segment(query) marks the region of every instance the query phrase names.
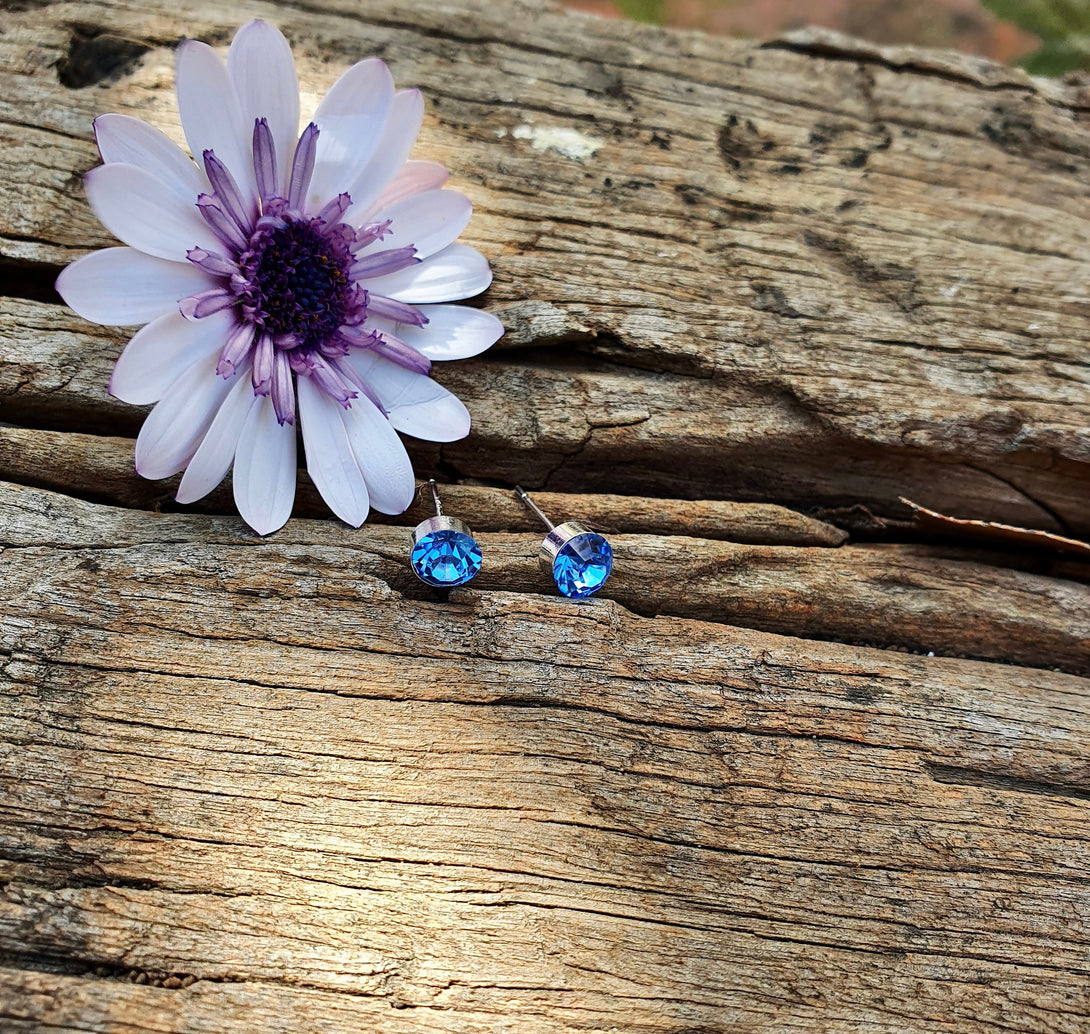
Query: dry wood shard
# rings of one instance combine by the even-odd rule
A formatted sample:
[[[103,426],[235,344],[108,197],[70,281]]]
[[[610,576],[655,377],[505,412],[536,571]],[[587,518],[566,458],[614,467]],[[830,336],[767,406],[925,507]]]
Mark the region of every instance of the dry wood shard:
[[[574,516],[605,532],[690,535],[708,539],[758,544],[837,546],[847,540],[847,533],[834,526],[776,505],[708,500],[678,500],[633,496],[540,492],[534,496],[549,512]],[[133,468],[134,442],[130,439],[12,427],[0,427],[0,478],[127,507],[157,509],[172,502],[180,477],[152,483],[137,476]],[[468,485],[444,485],[442,489],[446,511],[464,516],[479,531],[535,531],[541,526],[511,491]],[[420,485],[417,498],[406,513],[392,517],[375,513],[368,523],[414,525],[432,514],[430,494]],[[328,509],[301,469],[299,495],[294,512],[297,517],[328,517]],[[234,510],[229,482],[190,510],[231,514]]]

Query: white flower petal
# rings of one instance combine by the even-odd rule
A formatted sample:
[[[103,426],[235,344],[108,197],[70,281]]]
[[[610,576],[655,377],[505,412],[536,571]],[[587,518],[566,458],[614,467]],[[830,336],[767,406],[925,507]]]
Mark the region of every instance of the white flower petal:
[[[424,105],[423,97],[418,89],[399,91],[394,97],[386,129],[371,158],[358,172],[356,178],[348,188],[354,204],[345,212],[345,221],[356,224],[360,216],[372,207],[376,198],[380,195],[406,161],[418,134],[423,119]]]
[[[299,97],[297,73],[289,44],[277,28],[262,20],[253,20],[242,26],[235,35],[228,54],[227,67],[239,99],[244,127],[252,135],[255,120],[266,117],[275,143],[278,175],[282,191],[286,189],[292,155],[299,135]]]
[[[210,148],[231,172],[245,197],[256,197],[256,189],[251,147],[253,123],[246,125],[236,90],[223,62],[210,46],[193,40],[184,40],[176,51],[176,89],[182,125],[194,160],[203,165],[203,151]]]
[[[192,458],[220,406],[234,385],[234,378],[226,380],[216,375],[217,356],[212,354],[189,367],[147,417],[137,438],[135,454],[137,472],[146,478],[156,479],[168,477],[182,470]]]
[[[171,310],[177,311],[179,299],[213,286],[213,279],[193,264],[166,261],[127,247],[116,247],[93,252],[77,260],[64,269],[57,280],[56,287],[65,302],[83,318],[104,325],[129,326],[144,324]]]
[[[100,154],[105,163],[125,163],[144,169],[173,190],[184,201],[194,204],[198,195],[209,188],[198,168],[183,150],[158,129],[139,119],[127,115],[111,113],[100,116],[94,120],[93,127]]]
[[[369,499],[364,477],[354,457],[341,416],[342,407],[315,385],[310,377],[298,376],[297,381],[299,416],[306,456],[307,471],[326,503],[335,514],[353,527],[358,527],[365,521],[369,508]]]
[[[361,168],[370,162],[390,117],[394,93],[393,80],[385,63],[375,57],[354,64],[334,84],[319,105],[313,120],[319,128],[315,165],[308,196],[311,210],[320,209],[327,201],[350,188]]]
[[[372,221],[372,214],[415,194],[441,188],[449,178],[449,171],[438,162],[412,160],[406,162],[375,201],[370,212],[362,221]]]
[[[204,497],[222,481],[230,468],[246,420],[252,408],[258,404],[259,397],[254,395],[252,384],[246,376],[239,376],[227,397],[219,409],[201,443],[185,471],[176,494],[178,503],[188,504]]]
[[[172,387],[195,362],[221,350],[234,320],[232,313],[222,312],[200,320],[188,320],[177,311],[162,316],[147,325],[132,338],[115,365],[109,384],[109,393],[129,404],[144,405],[156,402],[168,394]]]
[[[250,409],[235,451],[233,478],[234,498],[240,514],[249,526],[261,536],[279,530],[290,516],[295,498],[297,460],[295,427],[291,424],[279,425],[270,395],[264,396]]]
[[[456,191],[444,190],[431,190],[408,198],[379,212],[374,218],[378,223],[390,219],[392,232],[368,249],[374,251],[414,246],[418,257],[422,259],[434,254],[454,242],[468,224],[472,211],[472,205],[468,198]]]
[[[419,263],[387,276],[367,281],[366,286],[369,291],[411,304],[444,302],[469,297],[480,293],[490,285],[492,276],[487,260],[475,249],[455,243],[450,245]]]
[[[350,409],[341,411],[341,415],[354,456],[364,476],[371,506],[380,512],[388,514],[401,514],[412,503],[416,490],[413,469],[404,445],[389,421],[366,397],[360,396],[352,401]]]
[[[372,353],[352,353],[342,361],[350,362],[388,411],[390,424],[397,430],[423,440],[445,442],[459,440],[469,433],[471,421],[468,411],[457,397],[425,375],[413,372]]]
[[[85,192],[92,210],[107,229],[125,243],[147,254],[189,265],[185,255],[188,250],[197,246],[214,251],[223,247],[199,214],[195,202],[187,205],[160,180],[143,169],[124,163],[113,163],[93,168],[84,177]]]
[[[368,325],[389,333],[415,348],[429,359],[441,361],[463,359],[478,355],[495,343],[504,333],[504,325],[492,314],[463,305],[436,304],[419,306],[420,310],[429,321],[423,328],[382,319],[369,320]]]

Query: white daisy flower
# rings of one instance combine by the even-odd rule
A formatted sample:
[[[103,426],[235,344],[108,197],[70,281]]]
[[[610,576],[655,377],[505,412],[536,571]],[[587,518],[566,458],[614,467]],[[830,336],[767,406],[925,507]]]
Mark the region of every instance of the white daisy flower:
[[[113,370],[109,392],[130,404],[156,403],[136,439],[136,469],[144,478],[164,478],[185,470],[176,499],[189,504],[215,488],[233,466],[234,497],[241,516],[260,535],[277,530],[290,516],[296,488],[296,416],[300,425],[308,472],[334,514],[357,527],[372,508],[392,515],[406,510],[415,492],[414,474],[398,431],[429,441],[454,441],[469,433],[470,416],[462,403],[428,376],[432,361],[465,358],[487,350],[504,331],[498,319],[477,309],[444,303],[478,294],[492,282],[488,262],[478,251],[454,242],[469,220],[472,205],[463,194],[442,188],[449,174],[439,163],[407,160],[423,119],[423,98],[418,90],[395,91],[389,70],[378,58],[361,61],[339,77],[300,136],[298,83],[290,48],[278,29],[254,20],[238,30],[224,63],[207,44],[185,40],[177,51],[176,86],[183,129],[196,163],[156,128],[129,116],[108,113],[93,123],[103,164],[85,176],[88,203],[106,228],[128,246],[95,251],[66,267],[56,283],[61,296],[79,315],[98,324],[145,325],[128,344]]]

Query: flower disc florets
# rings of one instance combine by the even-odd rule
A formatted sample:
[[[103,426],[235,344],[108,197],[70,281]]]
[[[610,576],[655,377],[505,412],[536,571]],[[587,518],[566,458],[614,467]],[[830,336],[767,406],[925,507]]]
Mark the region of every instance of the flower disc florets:
[[[360,322],[365,313],[365,293],[348,279],[352,256],[345,233],[323,232],[326,228],[317,220],[263,218],[249,243],[250,247],[240,258],[240,270],[246,282],[242,308],[252,314],[252,323],[271,336],[278,347],[319,350],[331,340],[339,327],[352,315]],[[349,230],[341,224],[332,230]]]

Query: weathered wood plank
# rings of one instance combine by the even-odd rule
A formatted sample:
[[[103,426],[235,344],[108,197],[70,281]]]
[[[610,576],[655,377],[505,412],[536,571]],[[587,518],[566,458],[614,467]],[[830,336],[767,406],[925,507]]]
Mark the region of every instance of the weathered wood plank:
[[[707,500],[676,500],[631,496],[542,492],[534,497],[547,512],[576,516],[603,531],[636,534],[683,535],[756,544],[838,546],[847,540],[847,533],[827,523],[775,505]],[[158,509],[172,501],[180,476],[153,483],[136,475],[133,466],[134,443],[131,439],[0,426],[0,479],[88,497],[103,502],[135,508]],[[475,531],[537,531],[540,525],[510,490],[456,484],[442,486],[446,512],[463,515]],[[402,515],[371,514],[369,523],[413,526],[433,514],[430,496],[423,487],[413,505]],[[328,508],[300,469],[300,491],[294,512],[297,517],[328,517]],[[225,514],[235,513],[229,482],[188,510]]]
[[[974,558],[933,547],[886,544],[827,547],[738,544],[683,535],[611,535],[617,566],[603,595],[642,615],[673,615],[759,628],[777,632],[940,654],[968,655],[1090,674],[1090,565],[1079,565],[1085,582],[1044,576],[1032,571],[1041,562],[1023,557],[1027,570],[994,567],[987,553]],[[360,531],[331,529],[328,524],[297,521],[270,540],[259,541],[234,518],[208,523],[204,518],[130,513],[76,502],[49,493],[0,484],[0,541],[18,551],[6,575],[13,589],[19,585],[18,570],[34,572],[51,563],[78,570],[72,551],[87,547],[92,564],[98,551],[169,542],[168,550],[154,555],[159,576],[173,580],[192,574],[192,592],[204,593],[205,578],[217,578],[220,565],[243,565],[253,556],[270,568],[303,573],[317,546],[327,551],[326,563],[366,569],[401,595],[426,602],[434,596],[408,569],[409,528],[367,526]],[[540,532],[477,534],[485,559],[474,589],[542,593],[553,591],[551,577],[540,569],[537,557]],[[185,573],[171,570],[178,549],[186,556]]]
[[[518,593],[465,591],[446,606],[395,591],[371,556],[325,539],[297,548],[228,548],[178,534],[189,518],[133,514],[55,498],[33,520],[37,542],[60,530],[65,550],[5,549],[0,562],[11,597],[0,604],[3,686],[1,950],[71,976],[7,972],[11,1017],[68,1030],[126,1029],[153,1011],[166,1030],[245,1029],[246,1022],[277,1031],[308,1007],[328,1017],[329,1029],[405,1029],[395,1004],[436,1029],[491,1029],[505,1016],[561,1032],[616,1024],[647,1030],[823,1024],[831,1029],[932,1030],[938,1016],[966,1031],[1079,1030],[1087,1003],[1086,781],[1088,681],[1056,673],[842,647],[680,619],[635,617],[608,599],[578,604]],[[188,988],[162,990],[116,982],[145,974],[197,978]]]
[[[1090,571],[1080,561],[912,541],[855,542],[803,512],[857,505],[896,518],[902,494],[949,513],[1083,535],[1090,533],[1085,186],[1090,164],[1087,90],[973,60],[804,32],[768,47],[583,19],[521,3],[320,0],[306,5],[82,2],[0,6],[0,422],[0,503],[0,1030],[57,1034],[450,1031],[812,1032],[1081,1034],[1090,1011],[1090,897],[1085,870],[1090,782]],[[497,281],[482,301],[509,329],[492,354],[436,370],[474,413],[474,433],[462,443],[410,446],[419,474],[450,481],[445,501],[480,533],[487,564],[474,586],[440,602],[407,571],[404,526],[296,519],[269,541],[248,534],[223,488],[191,513],[170,512],[173,482],[139,482],[130,463],[142,411],[111,400],[104,387],[127,332],[90,327],[59,306],[49,287],[61,263],[109,241],[84,204],[78,175],[95,163],[89,120],[104,109],[140,114],[180,139],[170,88],[173,44],[191,34],[220,45],[249,16],[271,17],[293,40],[308,106],[357,57],[377,52],[429,102],[419,155],[443,160],[477,207],[467,238],[492,258]],[[576,604],[555,598],[534,557],[538,531],[504,486],[520,480],[555,514],[593,520],[612,534],[619,566],[602,598]],[[296,515],[326,516],[304,483]]]
[[[305,91],[315,97],[361,49],[384,54],[401,82],[420,83],[431,103],[421,151],[445,161],[478,205],[469,238],[493,257],[498,279],[487,300],[514,326],[508,347],[535,346],[534,360],[507,353],[442,372],[477,415],[475,438],[443,450],[443,460],[465,476],[527,480],[537,486],[774,501],[795,506],[864,502],[888,513],[902,493],[942,511],[1087,534],[1090,432],[1081,413],[1088,385],[1085,198],[1090,159],[1080,87],[1047,86],[988,66],[870,51],[825,38],[773,49],[587,21],[575,33],[567,16],[466,1],[459,5],[325,5],[319,10],[267,9],[298,44]],[[53,264],[106,240],[81,201],[77,175],[96,160],[86,130],[104,107],[141,114],[177,133],[169,84],[170,44],[184,33],[225,41],[235,17],[209,4],[130,7],[101,3],[64,4],[11,15],[0,58],[6,141],[4,178],[18,193],[0,216],[0,251]],[[121,81],[72,90],[58,82],[54,66],[78,43],[72,26],[89,26],[150,47]],[[556,127],[575,132],[586,157],[547,146]]]
[[[838,505],[861,503],[889,512],[900,495],[933,499],[935,483],[945,478],[943,458],[919,452],[903,465],[872,451],[864,457],[845,439],[835,447],[850,451],[858,460],[844,476],[823,459],[829,455],[810,422],[777,417],[775,401],[749,399],[760,423],[760,442],[747,438],[747,403],[732,404],[711,381],[617,369],[583,372],[561,366],[530,366],[494,359],[458,363],[437,371],[436,378],[465,400],[474,416],[474,434],[466,441],[447,444],[413,443],[409,451],[420,469],[440,464],[464,476],[582,490],[614,489],[628,494],[692,496],[703,489],[742,498],[778,499],[782,493],[759,488],[789,475],[795,487],[783,495],[796,503]],[[144,413],[107,396],[106,383],[125,336],[115,331],[89,326],[66,310],[33,301],[0,299],[0,341],[0,391],[5,419],[61,428],[135,434]],[[1042,519],[1042,509],[1016,485],[981,467],[958,467],[956,495],[946,501],[957,514],[984,515],[1029,527],[1061,528],[1059,521]],[[1076,481],[1069,488],[1081,498],[1084,490]],[[680,462],[667,459],[680,451],[687,454]],[[661,451],[662,468],[655,467],[655,451]],[[1081,529],[1077,520],[1063,527]]]

